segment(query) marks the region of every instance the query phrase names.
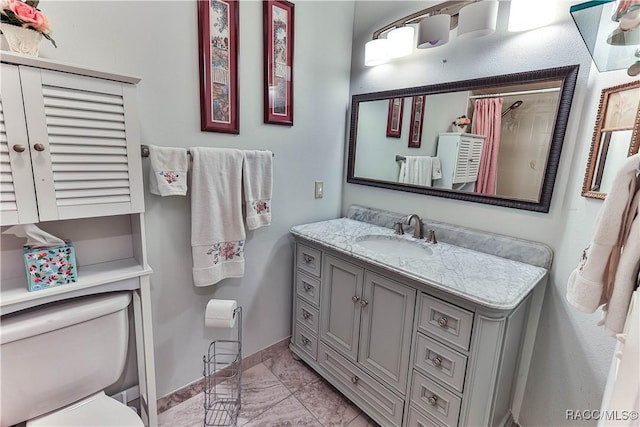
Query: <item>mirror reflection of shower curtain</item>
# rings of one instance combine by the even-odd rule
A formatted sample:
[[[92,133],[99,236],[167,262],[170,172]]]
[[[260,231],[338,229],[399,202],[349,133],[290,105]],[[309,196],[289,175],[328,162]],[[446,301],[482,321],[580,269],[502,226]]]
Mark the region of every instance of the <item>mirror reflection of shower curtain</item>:
[[[474,114],[472,122],[472,134],[485,135],[479,167],[478,179],[474,191],[481,194],[496,195],[496,184],[498,164],[498,154],[500,145],[501,133],[501,118],[503,102],[503,98],[481,98],[474,101]]]

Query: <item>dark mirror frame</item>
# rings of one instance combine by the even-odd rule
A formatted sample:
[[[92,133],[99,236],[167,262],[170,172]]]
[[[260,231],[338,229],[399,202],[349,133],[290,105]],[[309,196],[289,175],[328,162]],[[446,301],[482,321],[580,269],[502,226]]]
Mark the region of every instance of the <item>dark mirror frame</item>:
[[[546,213],[549,211],[554,186],[573,96],[578,73],[579,64],[561,67],[452,82],[409,88],[352,95],[347,180],[350,183],[454,199]],[[562,80],[562,86],[553,134],[551,140],[548,158],[539,201],[536,202],[428,187],[358,177],[354,177],[359,103],[400,97],[410,97],[420,95],[429,95],[489,88],[521,83],[533,83],[549,80]]]

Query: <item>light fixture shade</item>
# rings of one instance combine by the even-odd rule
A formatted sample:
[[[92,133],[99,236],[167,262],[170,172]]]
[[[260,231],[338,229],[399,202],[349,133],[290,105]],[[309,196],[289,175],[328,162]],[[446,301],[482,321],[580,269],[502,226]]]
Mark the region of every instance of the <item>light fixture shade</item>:
[[[495,32],[497,21],[497,15],[499,3],[498,0],[482,0],[465,6],[459,11],[458,30],[457,35],[459,39],[465,39],[485,36]]]
[[[541,27],[550,24],[555,19],[556,9],[556,0],[510,0],[510,6],[508,28],[508,32],[516,32],[525,31]]]
[[[388,33],[387,38],[389,50],[389,56],[392,58],[398,58],[410,55],[413,51],[414,35],[414,28],[410,26],[406,26],[402,27],[399,27],[392,30]]]
[[[388,61],[389,57],[388,39],[375,39],[370,41],[365,44],[365,66],[374,66],[382,64]]]
[[[418,29],[417,47],[421,49],[434,47],[442,45],[448,42],[450,33],[450,26],[451,16],[447,14],[438,14],[436,15],[426,17],[419,22]]]

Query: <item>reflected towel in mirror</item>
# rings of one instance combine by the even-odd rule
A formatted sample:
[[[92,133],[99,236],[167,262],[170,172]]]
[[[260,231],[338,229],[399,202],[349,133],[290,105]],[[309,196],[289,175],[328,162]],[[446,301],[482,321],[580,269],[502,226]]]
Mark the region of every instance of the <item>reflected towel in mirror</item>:
[[[433,167],[433,161],[432,157],[426,156],[406,156],[406,160],[401,165],[399,176],[399,182],[416,185],[431,186]]]

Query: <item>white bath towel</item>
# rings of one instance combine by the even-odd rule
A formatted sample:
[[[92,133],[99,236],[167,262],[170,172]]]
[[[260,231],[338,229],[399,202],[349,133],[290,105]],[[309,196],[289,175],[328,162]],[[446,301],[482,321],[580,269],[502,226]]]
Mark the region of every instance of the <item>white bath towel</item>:
[[[432,157],[432,178],[433,180],[442,178],[441,163],[439,157]]]
[[[183,148],[164,147],[149,145],[150,169],[149,191],[153,194],[163,196],[179,195],[184,196],[187,192],[187,182],[188,160],[187,150]]]
[[[273,156],[271,151],[245,150],[244,153],[245,157],[243,167],[243,181],[247,228],[251,230],[270,225],[271,221],[271,211],[273,163]]]
[[[401,168],[399,176],[399,182],[416,185],[427,186],[431,186],[432,180],[432,169],[433,167],[432,158],[428,156],[406,156]]]
[[[241,150],[221,148],[204,148],[194,147],[189,149],[193,158],[191,186],[191,239],[193,262],[193,278],[195,286],[205,286],[214,284],[225,278],[244,276],[244,256],[245,232],[242,214],[242,178],[243,154]]]
[[[640,154],[636,154],[627,158],[616,174],[613,182],[612,189],[607,195],[596,220],[593,236],[589,245],[584,251],[578,266],[571,274],[568,280],[566,298],[573,306],[585,312],[594,312],[601,304],[609,304],[612,293],[618,285],[615,280],[616,272],[620,260],[621,248],[629,236],[624,236],[623,227],[640,219],[629,215],[636,215],[636,207],[632,205],[632,200],[638,191],[636,173],[640,160]],[[622,306],[618,303],[607,308],[609,316],[613,315],[612,310],[617,310]],[[633,265],[632,261],[625,261],[625,264]],[[635,245],[630,245],[627,249],[632,249]]]

